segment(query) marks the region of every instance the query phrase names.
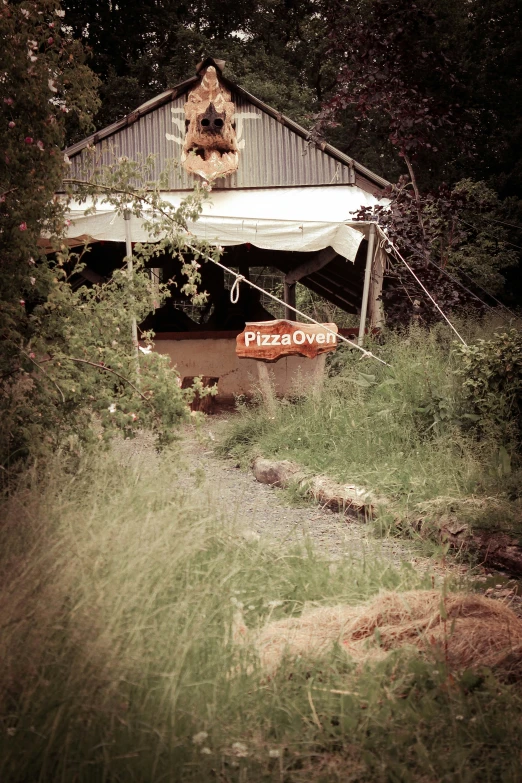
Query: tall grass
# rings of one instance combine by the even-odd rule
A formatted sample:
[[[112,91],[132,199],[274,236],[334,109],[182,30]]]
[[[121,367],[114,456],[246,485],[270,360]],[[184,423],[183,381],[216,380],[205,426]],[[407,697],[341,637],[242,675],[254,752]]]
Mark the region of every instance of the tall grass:
[[[521,475],[515,462],[503,461],[502,445],[487,437],[478,440],[470,428],[472,422],[465,409],[460,378],[454,372],[459,358],[452,349],[453,334],[448,328],[438,327],[431,330],[413,328],[401,334],[388,334],[382,344],[371,345],[372,350],[388,362],[389,367],[362,358],[355,351],[339,349],[332,362],[333,377],[328,378],[321,398],[307,397],[281,401],[274,416],[261,406],[242,406],[241,415],[232,420],[219,446],[220,451],[247,461],[255,454],[294,460],[316,472],[325,472],[340,481],[352,482],[368,488],[389,499],[395,510],[406,514],[429,506],[433,502],[444,513],[460,505],[461,513],[466,513],[463,502],[474,496],[506,498],[517,494],[516,487]],[[521,508],[519,498],[509,513],[503,512],[506,522],[515,524]],[[472,502],[468,513],[476,520],[481,510]],[[478,330],[477,324],[470,324],[467,331]]]
[[[440,661],[422,661],[416,654],[398,653],[378,665],[357,670],[341,650],[333,650],[328,660],[296,662],[268,681],[247,666],[254,660],[247,650],[239,655],[229,636],[233,610],[241,603],[247,623],[253,627],[269,618],[301,612],[305,602],[358,602],[385,588],[400,590],[431,586],[430,576],[420,577],[409,564],[397,569],[372,557],[330,563],[308,550],[269,550],[240,538],[232,524],[183,489],[173,459],[139,460],[126,466],[107,453],[81,461],[73,476],[64,471],[59,454],[44,479],[28,476],[2,507],[0,567],[0,781],[67,781],[280,781],[517,781],[522,773],[519,754],[522,729],[522,704],[518,688],[496,681],[491,674],[449,677]]]

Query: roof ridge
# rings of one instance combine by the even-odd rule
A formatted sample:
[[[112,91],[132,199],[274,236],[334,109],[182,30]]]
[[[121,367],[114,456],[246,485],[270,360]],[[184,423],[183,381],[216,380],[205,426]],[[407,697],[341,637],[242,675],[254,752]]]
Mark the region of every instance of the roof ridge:
[[[330,156],[354,169],[381,188],[387,187],[390,183],[332,145],[326,142],[313,142],[310,132],[293,120],[262,101],[221,74],[225,64],[225,60],[216,60],[210,56],[203,59],[197,66],[197,74],[185,80],[142,104],[121,119],[66,148],[65,153],[70,157],[76,155],[91,144],[96,144],[100,141],[111,136],[120,130],[132,124],[142,117],[167,103],[171,102],[184,93],[192,86],[200,81],[202,70],[212,64],[219,69],[220,78],[228,88],[235,92],[286,127],[323,151]]]

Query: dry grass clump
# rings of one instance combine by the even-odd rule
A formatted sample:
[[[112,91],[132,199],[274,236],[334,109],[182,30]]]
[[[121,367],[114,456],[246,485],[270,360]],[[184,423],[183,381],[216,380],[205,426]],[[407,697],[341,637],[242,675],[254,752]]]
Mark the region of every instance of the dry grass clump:
[[[437,591],[414,590],[400,593],[389,591],[379,593],[375,598],[357,607],[342,605],[304,610],[301,616],[268,623],[252,636],[252,641],[259,655],[262,667],[269,672],[276,671],[285,656],[319,657],[329,651],[335,643],[341,645],[351,657],[361,662],[382,657],[390,650],[407,645],[442,657],[451,668],[462,669],[487,666],[510,674],[522,670],[522,622],[510,608],[500,602],[477,595],[457,593],[443,595]]]

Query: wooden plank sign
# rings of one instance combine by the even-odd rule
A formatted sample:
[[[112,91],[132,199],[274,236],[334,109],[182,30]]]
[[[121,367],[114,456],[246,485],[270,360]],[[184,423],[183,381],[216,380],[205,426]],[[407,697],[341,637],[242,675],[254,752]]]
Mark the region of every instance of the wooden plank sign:
[[[337,325],[330,323],[320,325],[295,322],[283,319],[278,320],[246,323],[244,331],[236,337],[236,354],[241,358],[257,359],[267,362],[274,362],[285,356],[298,355],[313,358],[320,354],[335,350],[337,346]]]

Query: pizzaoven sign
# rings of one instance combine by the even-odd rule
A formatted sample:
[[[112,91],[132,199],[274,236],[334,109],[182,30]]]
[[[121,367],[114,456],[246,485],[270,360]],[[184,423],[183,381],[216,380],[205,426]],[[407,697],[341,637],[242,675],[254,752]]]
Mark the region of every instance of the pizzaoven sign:
[[[256,359],[268,362],[274,362],[283,357],[293,355],[300,355],[310,358],[314,358],[320,354],[335,350],[337,346],[337,326],[332,323],[318,325],[301,323],[280,319],[280,320],[246,323],[244,331],[236,337],[236,354],[242,358]]]

